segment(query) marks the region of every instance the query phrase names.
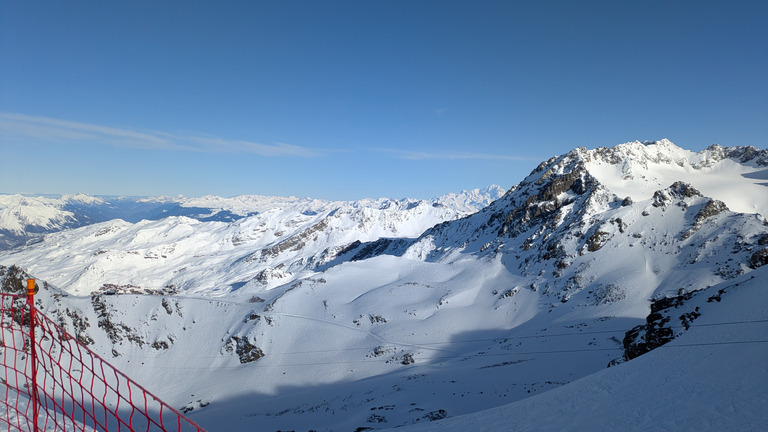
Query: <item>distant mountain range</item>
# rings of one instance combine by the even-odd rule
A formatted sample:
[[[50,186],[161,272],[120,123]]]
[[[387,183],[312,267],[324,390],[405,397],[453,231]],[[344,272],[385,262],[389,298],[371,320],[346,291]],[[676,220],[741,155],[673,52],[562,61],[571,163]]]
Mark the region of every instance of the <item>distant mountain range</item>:
[[[433,200],[385,199],[344,202],[254,196],[200,199],[0,196],[0,224],[4,251],[0,253],[0,277],[6,290],[17,289],[28,274],[45,282],[39,296],[44,312],[148,388],[210,430],[361,430],[403,427],[399,430],[500,430],[513,423],[522,430],[661,429],[692,430],[715,424],[721,430],[753,430],[764,425],[768,314],[768,149],[712,146],[696,154],[663,140],[587,150],[582,147],[540,163],[523,181],[506,191],[497,187],[449,195]]]
[[[478,189],[449,194],[430,200],[412,200],[369,199],[352,202],[334,202],[307,198],[259,196],[255,195],[226,198],[211,196],[199,198],[91,196],[82,194],[53,196],[15,195],[0,195],[0,250],[8,250],[24,244],[37,242],[45,234],[117,219],[132,223],[148,220],[158,220],[173,216],[183,216],[204,222],[231,222],[266,211],[278,209],[293,209],[299,212],[310,213],[321,211],[328,208],[347,206],[355,208],[428,204],[437,207],[445,207],[455,210],[455,216],[475,212],[503,194],[505,190],[498,186],[491,186],[484,189]]]

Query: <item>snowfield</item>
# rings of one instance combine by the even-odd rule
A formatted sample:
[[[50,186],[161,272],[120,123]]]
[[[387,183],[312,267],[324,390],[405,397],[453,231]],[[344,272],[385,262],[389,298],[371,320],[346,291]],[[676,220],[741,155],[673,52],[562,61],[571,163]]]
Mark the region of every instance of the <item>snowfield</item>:
[[[346,431],[377,429],[418,430],[759,430],[767,423],[768,287],[768,149],[714,146],[695,154],[664,140],[588,150],[580,148],[544,162],[506,193],[496,188],[452,194],[431,201],[383,199],[338,203],[307,199],[258,197],[139,200],[87,200],[89,208],[56,201],[4,195],[0,203],[25,201],[41,211],[8,211],[1,221],[8,234],[32,220],[46,235],[6,234],[7,243],[26,241],[0,253],[0,277],[5,287],[28,274],[46,282],[38,295],[42,311],[141,384],[209,430],[291,430]],[[57,222],[66,210],[75,219],[71,228]],[[107,219],[125,210],[130,216]]]
[[[764,430],[768,422],[768,390],[768,369],[764,366],[768,353],[768,314],[764,306],[768,304],[767,269],[760,269],[748,277],[741,278],[725,287],[730,298],[714,305],[701,302],[702,312],[701,322],[672,342],[627,363],[599,371],[563,386],[514,403],[433,423],[395,429],[399,431],[464,431],[468,430],[571,431],[609,430],[648,431],[693,431],[712,430],[749,431]],[[702,293],[702,298],[717,292],[714,287]]]

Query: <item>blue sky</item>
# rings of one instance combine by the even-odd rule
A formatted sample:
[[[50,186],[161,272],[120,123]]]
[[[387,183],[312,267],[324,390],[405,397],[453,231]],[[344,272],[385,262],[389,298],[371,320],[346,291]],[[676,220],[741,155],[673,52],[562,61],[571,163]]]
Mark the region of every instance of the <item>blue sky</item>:
[[[629,141],[667,138],[687,149],[700,150],[711,144],[767,146],[768,120],[768,1],[289,1],[8,1],[0,2],[0,193],[82,193],[114,195],[291,195],[343,200],[367,197],[424,198],[498,183],[507,189],[521,180],[541,161],[576,147],[610,146]]]

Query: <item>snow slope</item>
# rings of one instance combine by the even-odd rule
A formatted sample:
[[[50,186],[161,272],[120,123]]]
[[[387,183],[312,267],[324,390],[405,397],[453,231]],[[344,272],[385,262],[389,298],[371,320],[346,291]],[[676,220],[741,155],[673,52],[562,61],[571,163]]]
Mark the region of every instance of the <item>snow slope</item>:
[[[0,254],[0,277],[24,279],[16,264],[48,283],[38,295],[44,311],[131,376],[209,430],[355,430],[405,427],[486,430],[505,429],[518,416],[520,428],[582,430],[608,427],[653,429],[656,408],[661,429],[713,426],[744,431],[762,424],[765,372],[759,364],[765,353],[763,311],[768,255],[768,232],[760,174],[768,164],[767,150],[716,147],[694,154],[663,141],[624,144],[608,149],[577,149],[542,163],[527,178],[481,210],[462,215],[455,205],[409,200],[369,200],[341,205],[304,201],[224,222],[177,216],[139,222],[111,221],[47,235],[41,243]],[[727,412],[693,419],[697,406],[722,408]],[[725,361],[723,351],[741,353],[735,368],[715,367]],[[604,404],[612,410],[600,421],[591,402]],[[689,391],[694,394],[690,408],[672,402]],[[219,211],[213,196],[194,204]],[[707,384],[729,398],[704,391]],[[744,395],[730,395],[738,385]],[[643,346],[651,351],[635,358]],[[741,373],[756,377],[749,384]]]
[[[494,430],[539,431],[543,430],[574,431],[609,430],[644,431],[690,431],[713,430],[744,431],[763,430],[768,424],[768,369],[764,366],[768,353],[768,312],[765,308],[768,298],[765,282],[768,278],[768,268],[762,268],[752,274],[702,292],[696,302],[702,315],[685,334],[664,346],[627,363],[600,371],[553,390],[507,405],[429,424],[399,428],[398,431],[439,431]],[[726,290],[721,301],[709,302],[705,300],[722,288]]]

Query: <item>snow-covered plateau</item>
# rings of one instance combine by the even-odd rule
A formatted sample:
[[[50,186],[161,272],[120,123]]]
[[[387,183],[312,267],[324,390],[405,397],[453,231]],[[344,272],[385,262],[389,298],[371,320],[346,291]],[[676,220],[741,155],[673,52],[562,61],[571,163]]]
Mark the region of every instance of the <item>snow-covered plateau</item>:
[[[765,430],[768,412],[768,149],[712,146],[696,154],[663,140],[589,149],[579,148],[541,163],[524,180],[507,191],[497,187],[454,194],[431,200],[387,199],[335,202],[309,199],[262,197],[149,198],[0,196],[0,276],[4,291],[21,290],[21,280],[29,276],[39,279],[41,310],[118,368],[210,431],[282,430],[313,431],[410,430]]]

